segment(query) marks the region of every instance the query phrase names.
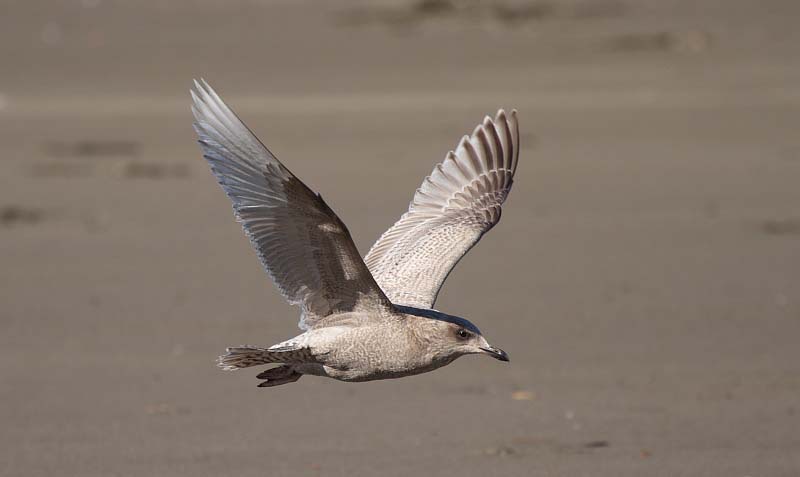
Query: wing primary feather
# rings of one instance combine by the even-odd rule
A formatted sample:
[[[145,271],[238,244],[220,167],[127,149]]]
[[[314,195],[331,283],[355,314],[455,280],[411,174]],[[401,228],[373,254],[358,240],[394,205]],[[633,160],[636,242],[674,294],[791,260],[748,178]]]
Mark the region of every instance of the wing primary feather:
[[[296,177],[275,157],[205,81],[196,81],[191,92],[194,126],[203,155],[224,192],[231,200],[236,218],[242,225],[266,271],[288,302],[302,307],[301,328],[325,326],[327,316],[340,313],[369,310],[376,320],[390,315],[391,304],[372,276],[360,256],[345,225],[323,200]]]
[[[510,165],[511,170],[515,172],[516,171],[519,159],[520,145],[520,141],[519,128],[517,116],[517,110],[515,109],[511,111],[511,125],[512,135],[514,146],[514,152],[512,161]]]
[[[454,151],[449,151],[443,162],[436,165],[415,194],[406,213],[377,240],[364,260],[378,283],[393,303],[424,308],[432,308],[444,280],[458,262],[500,218],[502,205],[510,191],[519,154],[519,136],[515,110],[510,116],[500,109],[494,117],[486,116],[470,136],[462,137]]]

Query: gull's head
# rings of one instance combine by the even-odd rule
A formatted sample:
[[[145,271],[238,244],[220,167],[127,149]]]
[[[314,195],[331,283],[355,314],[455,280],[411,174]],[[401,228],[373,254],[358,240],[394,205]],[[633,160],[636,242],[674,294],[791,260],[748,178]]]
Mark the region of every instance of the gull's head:
[[[433,320],[426,320],[433,329],[426,333],[432,350],[438,358],[449,361],[464,355],[473,354],[480,354],[489,356],[498,360],[508,362],[509,358],[506,352],[501,349],[490,344],[475,325],[466,319],[426,309],[425,317]],[[413,313],[419,316],[421,313]]]
[[[464,323],[450,323],[445,331],[447,340],[451,348],[458,356],[469,354],[483,354],[502,361],[508,362],[509,358],[506,352],[501,349],[491,345],[487,341],[476,327],[468,321],[462,319]]]

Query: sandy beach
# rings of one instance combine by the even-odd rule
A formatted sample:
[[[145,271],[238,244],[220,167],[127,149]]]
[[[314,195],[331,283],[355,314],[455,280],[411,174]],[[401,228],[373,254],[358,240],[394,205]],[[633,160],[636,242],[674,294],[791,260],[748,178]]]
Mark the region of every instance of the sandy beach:
[[[715,476],[788,477],[800,475],[800,42],[800,2],[579,0],[505,1],[227,1],[137,2],[80,0],[3,3],[0,25],[0,447],[0,475],[7,476],[569,476]],[[457,267],[442,291],[436,308],[472,319],[490,341],[510,353],[510,364],[469,356],[433,373],[399,380],[352,384],[310,377],[291,385],[259,390],[254,370],[223,373],[213,363],[227,345],[270,345],[297,334],[298,311],[285,303],[262,269],[199,152],[191,126],[189,88],[194,77],[206,78],[282,161],[330,204],[348,226],[362,254],[401,215],[422,179],[484,117],[501,107],[518,109],[523,143],[519,171],[502,220]]]

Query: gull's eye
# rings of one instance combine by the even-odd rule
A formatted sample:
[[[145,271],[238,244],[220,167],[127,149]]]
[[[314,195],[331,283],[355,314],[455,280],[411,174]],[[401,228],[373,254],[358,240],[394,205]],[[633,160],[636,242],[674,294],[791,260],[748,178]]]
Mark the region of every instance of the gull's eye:
[[[469,338],[470,335],[468,331],[462,328],[457,331],[458,338],[465,339]]]

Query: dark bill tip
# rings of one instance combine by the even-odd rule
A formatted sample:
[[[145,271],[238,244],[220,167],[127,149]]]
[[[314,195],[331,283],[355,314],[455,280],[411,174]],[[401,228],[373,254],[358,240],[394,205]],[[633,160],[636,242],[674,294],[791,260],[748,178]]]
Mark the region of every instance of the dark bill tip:
[[[501,349],[494,347],[485,347],[481,348],[484,352],[492,357],[501,361],[508,362],[510,361],[507,353]]]

